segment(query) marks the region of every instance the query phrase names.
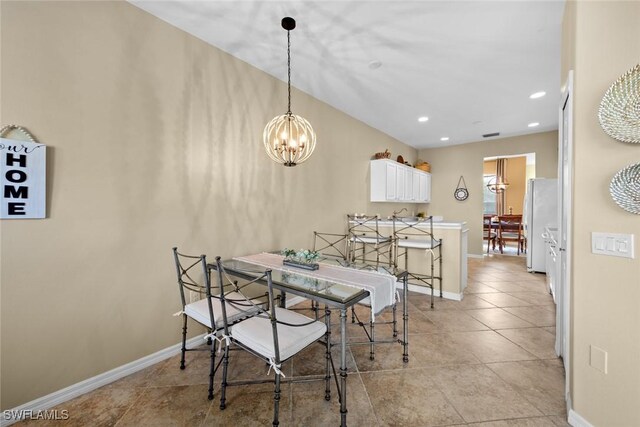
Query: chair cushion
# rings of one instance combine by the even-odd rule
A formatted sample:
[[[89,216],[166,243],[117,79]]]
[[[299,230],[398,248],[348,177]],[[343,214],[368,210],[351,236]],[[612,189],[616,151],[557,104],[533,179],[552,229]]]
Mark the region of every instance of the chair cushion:
[[[282,308],[276,308],[276,317],[278,321],[286,322],[292,324],[304,324],[312,321],[310,325],[294,327],[282,324],[277,324],[280,360],[283,361],[291,357],[322,337],[326,331],[326,325],[293,311]],[[251,317],[235,325],[231,333],[232,338],[258,353],[268,358],[275,358],[272,328],[270,319],[261,317]]]
[[[206,298],[194,302],[186,305],[183,311],[188,316],[207,327],[212,328]],[[256,307],[242,307],[242,311],[228,303],[225,305],[227,313],[227,319],[230,324],[235,322],[241,318],[251,316],[257,312]],[[212,307],[216,325],[216,329],[223,327],[223,318],[222,314],[221,303],[218,298],[212,297]],[[231,292],[225,296],[230,299],[244,300],[245,298],[240,294],[236,292]]]
[[[438,244],[438,242],[434,242],[430,239],[401,239],[397,241],[399,247],[407,248],[428,249],[432,248]]]
[[[351,241],[362,243],[372,244],[379,243],[386,243],[391,241],[391,237],[385,237],[379,236],[381,237],[371,236],[351,236]]]

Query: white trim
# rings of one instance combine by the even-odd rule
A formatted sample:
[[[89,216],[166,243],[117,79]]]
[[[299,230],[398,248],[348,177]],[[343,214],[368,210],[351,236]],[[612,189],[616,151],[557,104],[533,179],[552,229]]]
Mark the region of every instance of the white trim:
[[[576,412],[574,410],[570,410],[568,414],[568,422],[571,426],[576,427],[592,427],[594,426]]]
[[[565,394],[569,399],[571,395],[572,368],[571,329],[571,311],[572,307],[571,296],[572,291],[573,245],[573,145],[573,101],[574,97],[573,78],[574,72],[570,69],[563,91],[559,106],[558,159],[558,178],[563,187],[558,190],[558,240],[560,251],[560,267],[558,273],[560,285],[556,290],[558,302],[558,309],[556,313],[556,351],[560,352],[565,369]],[[564,127],[563,112],[566,108],[568,121],[567,132],[567,151],[563,150],[563,141]],[[566,222],[563,222],[562,213],[562,206],[566,207]],[[566,183],[564,179],[564,163],[567,167]],[[566,234],[566,242],[563,242],[563,234]],[[563,233],[563,227],[567,228]],[[566,247],[562,247],[563,243]]]
[[[418,293],[429,295],[431,295],[430,289],[428,287],[410,284],[408,286],[408,290]],[[462,294],[444,291],[443,292],[443,298],[458,301],[462,301]],[[402,290],[403,286],[402,282],[396,282],[396,289]],[[439,296],[439,290],[436,288],[434,296]]]
[[[50,409],[60,404],[87,393],[160,362],[180,353],[182,345],[178,343],[157,352],[82,381],[26,403],[18,407],[1,412],[0,426],[8,426],[21,420],[15,419],[9,420],[5,419],[5,412],[10,411],[31,411],[36,412]],[[186,341],[188,347],[204,343],[204,338],[205,334],[201,334]]]

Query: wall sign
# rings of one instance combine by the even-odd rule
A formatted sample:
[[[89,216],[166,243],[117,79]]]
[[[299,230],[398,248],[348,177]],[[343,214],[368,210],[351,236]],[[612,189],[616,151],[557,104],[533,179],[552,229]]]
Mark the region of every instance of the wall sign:
[[[13,129],[21,130],[33,141],[0,138],[0,193],[1,197],[0,212],[0,219],[7,219],[45,218],[46,212],[46,146],[36,142],[28,132],[22,128],[11,125]],[[7,126],[0,131],[0,135],[4,135]]]

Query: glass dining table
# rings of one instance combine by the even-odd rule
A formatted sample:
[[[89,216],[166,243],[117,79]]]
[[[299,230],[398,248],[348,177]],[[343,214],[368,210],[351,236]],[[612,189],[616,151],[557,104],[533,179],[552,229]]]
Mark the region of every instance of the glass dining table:
[[[408,273],[404,270],[398,269],[392,266],[355,263],[348,262],[341,258],[327,257],[321,257],[318,261],[320,265],[325,265],[344,270],[350,276],[350,283],[346,284],[337,280],[315,277],[311,271],[283,266],[279,268],[270,268],[273,287],[281,292],[281,299],[280,304],[284,306],[287,294],[303,297],[324,305],[328,308],[339,310],[340,314],[340,365],[339,369],[340,381],[338,388],[341,418],[341,426],[347,426],[347,409],[346,382],[348,377],[346,350],[348,345],[347,336],[347,310],[371,295],[365,288],[371,277],[371,272],[394,277],[393,283],[402,283],[402,316],[403,330],[402,339],[396,340],[402,345],[403,351],[402,355],[404,363],[408,362]],[[231,259],[222,261],[224,269],[248,280],[254,279],[262,275],[265,270],[264,266],[245,261],[248,257],[241,259]],[[326,310],[326,322],[330,325],[330,310]],[[216,264],[209,264],[209,268],[215,270]],[[358,287],[357,280],[362,282],[363,287]]]

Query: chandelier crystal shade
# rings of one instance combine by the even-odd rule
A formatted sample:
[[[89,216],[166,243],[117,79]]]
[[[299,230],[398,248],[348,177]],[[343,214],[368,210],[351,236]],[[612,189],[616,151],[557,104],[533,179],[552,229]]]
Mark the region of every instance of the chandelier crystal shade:
[[[309,158],[315,149],[316,141],[316,135],[308,121],[302,117],[296,115],[291,112],[291,78],[290,31],[294,29],[296,24],[294,19],[289,17],[282,18],[282,26],[287,32],[288,102],[288,110],[284,115],[278,116],[272,119],[266,126],[263,133],[263,142],[267,153],[271,159],[286,166],[291,167],[303,162]]]

